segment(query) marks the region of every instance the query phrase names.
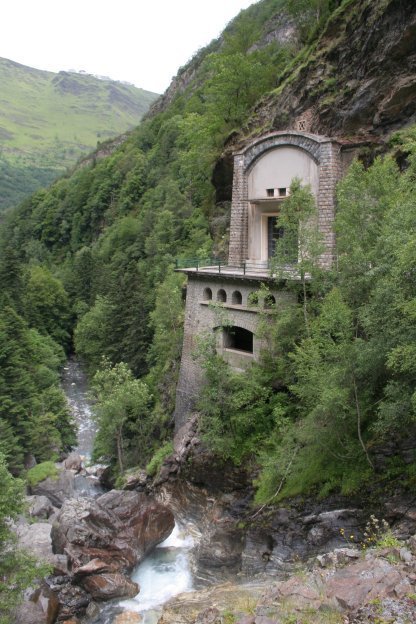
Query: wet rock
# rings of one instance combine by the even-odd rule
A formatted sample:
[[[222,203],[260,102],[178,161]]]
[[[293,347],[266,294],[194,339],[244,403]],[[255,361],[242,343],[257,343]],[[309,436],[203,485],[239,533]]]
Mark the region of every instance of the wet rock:
[[[149,477],[145,470],[140,470],[133,473],[126,475],[123,487],[123,490],[129,490],[144,491],[147,487],[150,481]]]
[[[43,496],[47,497],[53,506],[60,508],[65,500],[72,498],[74,495],[74,474],[70,470],[60,469],[57,478],[49,477],[35,485],[30,487],[30,493],[33,495]]]
[[[98,499],[94,500],[80,498],[66,501],[62,507],[52,526],[52,539],[55,552],[68,554],[74,572],[93,559],[98,558],[109,563],[114,562],[121,568],[128,568],[135,564],[135,553],[123,531],[124,527],[116,516],[97,504]]]
[[[57,622],[65,622],[69,619],[84,616],[91,599],[90,595],[82,588],[71,583],[70,579],[65,580],[62,578],[63,582],[51,586],[57,595],[59,606],[59,612]]]
[[[118,568],[115,566],[105,562],[97,558],[90,561],[76,570],[75,576],[80,577],[88,575],[114,571]]]
[[[95,574],[85,577],[82,582],[84,587],[91,595],[94,600],[98,600],[100,601],[123,597],[130,598],[136,596],[139,592],[139,588],[138,584],[132,581],[124,575],[119,573],[104,573],[100,574]]]
[[[218,527],[215,531],[199,544],[196,555],[199,571],[203,571],[207,574],[212,574],[212,570],[224,567],[234,570],[239,569],[241,565],[241,555],[243,546],[240,531],[234,527]]]
[[[77,453],[75,452],[71,452],[68,456],[63,463],[65,469],[70,470],[74,470],[75,472],[79,472],[82,468],[82,460],[81,456]]]
[[[99,475],[100,482],[103,487],[108,490],[111,490],[115,485],[115,480],[110,466],[107,466],[102,472],[100,476]]]
[[[94,465],[87,466],[83,469],[86,475],[100,479],[106,471],[111,471],[110,467],[104,464],[92,464]]]
[[[168,537],[174,526],[174,518],[171,510],[143,494],[129,491],[114,490],[94,499],[79,498],[66,501],[59,512],[52,528],[52,536],[55,552],[67,554],[74,581],[80,585],[97,600],[105,600],[117,597],[131,597],[138,593],[137,585],[129,580],[124,574],[131,570],[154,547]]]
[[[88,606],[86,610],[85,614],[87,618],[92,619],[96,617],[99,613],[100,612],[100,608],[96,602],[92,601],[91,601]]]
[[[47,519],[55,512],[56,508],[52,504],[49,499],[45,496],[34,495],[32,496],[27,496],[26,500],[28,504],[28,512],[30,516],[34,518]]]
[[[13,624],[53,624],[56,620],[59,609],[59,602],[56,594],[44,584],[42,587],[31,592],[27,592],[24,601],[16,610],[12,619]]]

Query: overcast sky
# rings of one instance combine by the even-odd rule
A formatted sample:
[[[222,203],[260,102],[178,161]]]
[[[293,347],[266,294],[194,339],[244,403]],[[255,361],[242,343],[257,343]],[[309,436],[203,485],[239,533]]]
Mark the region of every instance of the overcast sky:
[[[160,93],[165,90],[180,66],[186,63],[196,51],[218,36],[225,26],[240,10],[254,4],[253,0],[10,0],[4,0],[1,10],[2,31],[0,39],[0,56],[29,66],[52,71],[75,69],[128,81],[140,87]]]

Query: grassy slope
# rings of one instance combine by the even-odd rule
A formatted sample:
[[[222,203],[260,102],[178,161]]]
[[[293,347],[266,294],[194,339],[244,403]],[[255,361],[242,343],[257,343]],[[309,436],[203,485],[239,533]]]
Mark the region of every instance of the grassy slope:
[[[56,74],[27,67],[5,59],[0,60],[0,209],[15,203],[37,187],[50,181],[67,167],[75,163],[78,158],[96,146],[98,142],[119,134],[137,125],[141,118],[157,95],[132,86],[108,80],[100,80],[92,76],[62,72]]]

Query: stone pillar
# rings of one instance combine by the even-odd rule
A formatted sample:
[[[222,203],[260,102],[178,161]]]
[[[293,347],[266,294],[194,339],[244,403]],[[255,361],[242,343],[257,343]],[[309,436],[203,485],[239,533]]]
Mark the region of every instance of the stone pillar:
[[[230,265],[240,265],[247,258],[248,248],[247,250],[248,228],[248,177],[244,170],[244,156],[238,153],[234,158],[234,169],[232,199],[230,227],[229,260],[228,261]]]
[[[335,248],[335,235],[334,230],[336,185],[342,174],[341,166],[340,147],[337,143],[326,142],[320,145],[319,180],[318,203],[318,226],[323,238],[323,242],[325,249],[320,258],[320,263],[322,267],[329,268],[332,264],[334,258]]]
[[[200,365],[194,355],[197,344],[196,338],[200,321],[199,304],[198,305],[200,287],[197,280],[193,279],[189,275],[185,310],[184,331],[183,344],[179,377],[176,392],[176,399],[174,416],[175,432],[186,422],[195,408],[195,404],[203,381],[203,372]]]

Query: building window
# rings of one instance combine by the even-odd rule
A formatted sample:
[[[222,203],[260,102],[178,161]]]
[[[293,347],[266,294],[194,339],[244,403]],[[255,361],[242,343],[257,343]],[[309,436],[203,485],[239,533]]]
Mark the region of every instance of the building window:
[[[248,353],[253,353],[253,333],[250,331],[240,327],[234,326],[224,328],[223,333],[223,345],[225,349],[230,349],[242,351]]]
[[[298,237],[296,232],[285,232],[285,230],[280,224],[278,216],[271,216],[267,218],[267,242],[268,258],[276,258],[276,251],[278,255],[277,259],[279,263],[290,264],[294,264],[297,262],[298,254]]]
[[[234,291],[232,294],[232,304],[237,305],[241,305],[242,303],[242,295],[240,291]]]
[[[288,191],[287,187],[282,187],[278,189],[278,193],[279,197],[286,197],[288,195]]]
[[[217,293],[217,301],[220,302],[225,302],[227,301],[227,297],[226,293],[224,289],[220,289]]]
[[[204,289],[203,294],[203,300],[207,301],[212,300],[212,292],[211,288],[208,287]]]
[[[251,306],[257,306],[259,302],[258,292],[250,292],[248,296],[248,304]]]
[[[274,188],[268,188],[270,189],[266,189],[267,198],[268,197],[274,197]]]
[[[297,129],[298,131],[303,132],[307,131],[307,120],[305,119],[299,119],[296,123]]]
[[[274,296],[271,294],[269,294],[265,296],[264,301],[264,308],[268,309],[275,308],[276,304],[276,300]]]

